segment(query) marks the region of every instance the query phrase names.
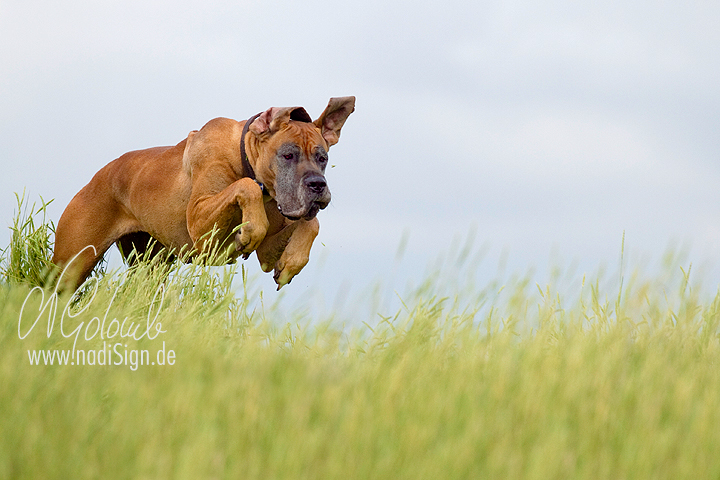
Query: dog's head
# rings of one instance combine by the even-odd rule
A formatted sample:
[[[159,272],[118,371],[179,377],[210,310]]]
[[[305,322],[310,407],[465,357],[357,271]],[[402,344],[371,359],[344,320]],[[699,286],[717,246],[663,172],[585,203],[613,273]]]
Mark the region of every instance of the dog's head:
[[[338,142],[341,129],[347,118],[354,111],[355,97],[331,98],[325,111],[314,122],[303,107],[271,108],[261,114],[249,127],[255,139],[251,148],[255,157],[254,169],[258,180],[264,184],[277,203],[280,211],[285,217],[292,219],[312,219],[329,204],[331,197],[324,174],[328,161],[328,149]]]

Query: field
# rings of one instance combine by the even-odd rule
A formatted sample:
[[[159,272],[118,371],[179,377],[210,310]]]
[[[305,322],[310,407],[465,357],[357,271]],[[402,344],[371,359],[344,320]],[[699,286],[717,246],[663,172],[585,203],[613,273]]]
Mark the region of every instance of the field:
[[[351,328],[328,320],[307,322],[258,307],[250,278],[232,285],[233,276],[244,276],[241,268],[141,264],[131,269],[107,273],[76,298],[36,289],[49,255],[52,226],[33,211],[15,220],[14,241],[4,252],[0,288],[0,478],[181,478],[329,478],[510,478],[637,479],[720,478],[720,295],[705,297],[690,280],[690,269],[670,264],[666,273],[649,279],[629,274],[613,284],[588,279],[574,292],[558,292],[553,285],[536,285],[521,278],[512,284],[476,286],[458,283],[456,294],[432,277],[403,297],[404,307],[386,317],[358,318]]]

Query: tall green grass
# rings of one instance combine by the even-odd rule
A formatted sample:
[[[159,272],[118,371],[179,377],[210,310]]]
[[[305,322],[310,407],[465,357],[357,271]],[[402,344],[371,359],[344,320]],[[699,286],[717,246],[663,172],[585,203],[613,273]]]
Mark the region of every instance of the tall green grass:
[[[403,296],[403,308],[374,318],[357,318],[355,328],[283,318],[254,299],[259,295],[241,268],[140,262],[133,267],[96,276],[80,299],[33,290],[33,280],[6,274],[0,289],[0,478],[394,478],[562,478],[663,479],[720,477],[720,341],[720,296],[703,299],[690,280],[689,269],[677,270],[659,279],[624,274],[620,288],[607,291],[601,281],[583,281],[577,292],[559,292],[553,285],[537,286],[525,278],[510,284],[485,286],[457,296],[431,278]],[[30,365],[28,351],[103,349],[103,343],[121,343],[120,351],[175,352],[174,364],[160,365]],[[49,250],[22,248],[46,222],[31,223],[4,253],[4,272],[13,271],[8,265],[45,265]],[[131,338],[91,336],[94,326],[116,318],[146,328],[149,317],[163,332]],[[79,338],[62,336],[58,326],[67,304],[66,334],[83,324]],[[47,335],[50,302],[58,306],[51,335]],[[31,332],[27,333],[43,304],[47,308]],[[239,291],[231,281],[238,274],[244,281]]]
[[[35,286],[44,284],[52,270],[51,258],[52,254],[52,237],[55,231],[55,224],[46,218],[47,207],[53,200],[46,202],[41,198],[39,208],[34,203],[30,206],[24,192],[22,196],[15,193],[18,211],[13,220],[10,244],[0,251],[2,258],[0,265],[0,274],[7,283],[27,283]]]

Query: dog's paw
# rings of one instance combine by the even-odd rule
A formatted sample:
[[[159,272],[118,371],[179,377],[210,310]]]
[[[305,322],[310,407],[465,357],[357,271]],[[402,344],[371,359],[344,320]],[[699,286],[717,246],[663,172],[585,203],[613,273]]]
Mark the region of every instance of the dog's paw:
[[[286,251],[276,263],[274,270],[274,280],[278,286],[277,290],[290,283],[295,276],[303,269],[308,262],[309,258],[305,255],[288,255]]]
[[[240,231],[236,233],[234,241],[236,250],[242,253],[244,258],[247,259],[251,253],[257,249],[265,237],[268,227],[267,223],[258,225],[259,222],[247,222],[241,226]]]
[[[286,269],[284,267],[276,266],[273,277],[277,285],[277,289],[278,291],[284,286],[290,283],[294,275],[292,274]],[[278,266],[280,263],[278,261]]]

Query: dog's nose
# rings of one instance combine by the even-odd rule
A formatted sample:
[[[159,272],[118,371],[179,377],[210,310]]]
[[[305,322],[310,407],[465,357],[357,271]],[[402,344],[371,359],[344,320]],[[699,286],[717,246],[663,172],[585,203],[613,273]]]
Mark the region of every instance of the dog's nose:
[[[327,187],[326,179],[320,175],[312,175],[305,178],[304,182],[306,187],[313,193],[318,195],[323,194]]]

